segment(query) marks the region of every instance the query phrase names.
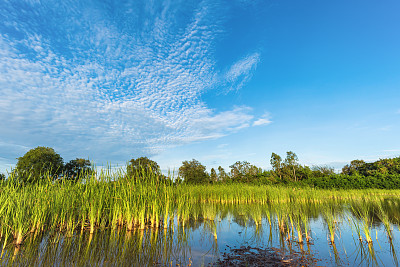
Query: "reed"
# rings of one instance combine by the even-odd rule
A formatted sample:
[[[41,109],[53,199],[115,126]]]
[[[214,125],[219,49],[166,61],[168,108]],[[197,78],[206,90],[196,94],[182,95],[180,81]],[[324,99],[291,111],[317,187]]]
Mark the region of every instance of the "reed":
[[[389,217],[387,213],[384,208],[382,201],[380,201],[379,198],[376,202],[378,217],[381,221],[383,224],[385,228],[386,234],[390,242],[393,238],[392,231],[392,227],[390,222]]]
[[[335,242],[336,230],[338,229],[337,226],[338,221],[337,218],[336,213],[333,207],[334,206],[331,206],[327,205],[325,209],[323,211],[323,217],[327,225],[328,230],[329,234],[329,238],[328,238],[331,244],[334,244]]]
[[[256,186],[239,184],[223,185],[175,185],[158,174],[152,173],[141,173],[129,180],[122,171],[116,172],[106,170],[98,173],[88,173],[78,182],[64,180],[54,181],[48,179],[36,184],[21,185],[12,177],[0,184],[0,236],[7,237],[13,234],[16,245],[21,245],[26,236],[49,231],[66,231],[71,237],[76,229],[87,230],[93,234],[98,229],[112,228],[116,230],[122,227],[129,231],[137,229],[143,230],[150,227],[156,229],[161,228],[168,229],[176,217],[183,228],[188,220],[197,220],[202,217],[210,221],[217,220],[228,213],[222,210],[221,206],[236,209],[241,205],[247,208],[236,211],[242,214],[244,221],[251,217],[257,227],[262,224],[262,219],[266,218],[271,227],[276,223],[282,233],[284,232],[291,238],[292,232],[296,233],[299,243],[311,241],[309,224],[311,209],[322,206],[331,207],[323,214],[330,236],[330,242],[334,243],[337,226],[337,214],[332,207],[350,206],[355,217],[362,219],[360,225],[354,220],[353,225],[360,226],[368,242],[372,242],[370,231],[372,223],[370,213],[374,211],[357,207],[363,203],[374,203],[376,212],[387,229],[389,240],[391,236],[390,220],[400,221],[400,214],[389,220],[389,216],[382,204],[385,199],[396,198],[388,204],[395,215],[398,211],[399,203],[396,199],[400,192],[399,190],[320,190],[308,188],[293,189],[280,186]],[[319,216],[313,213],[313,217]]]

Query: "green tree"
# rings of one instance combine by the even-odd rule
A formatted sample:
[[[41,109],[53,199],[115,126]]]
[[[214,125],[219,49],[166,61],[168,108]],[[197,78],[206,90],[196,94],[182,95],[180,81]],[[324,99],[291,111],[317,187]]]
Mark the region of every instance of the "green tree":
[[[25,155],[19,158],[16,167],[16,175],[18,180],[22,182],[36,182],[40,180],[45,178],[49,178],[56,179],[62,173],[63,169],[63,160],[61,156],[54,151],[54,149],[47,147],[38,147],[28,151]]]
[[[270,163],[272,167],[273,172],[281,179],[282,179],[282,159],[278,154],[274,153],[272,153],[270,161]]]
[[[213,183],[217,182],[218,178],[217,174],[214,168],[212,168],[210,174],[210,179]]]
[[[231,176],[233,180],[233,181],[240,182],[250,182],[260,171],[260,169],[246,161],[237,161],[237,162],[230,166],[231,170]]]
[[[400,174],[400,157],[395,157],[397,158],[392,158],[380,159],[377,161],[371,163],[367,163],[362,160],[353,160],[349,165],[345,165],[342,169],[342,174],[349,175],[373,176],[379,176],[396,175]]]
[[[161,175],[161,171],[159,165],[154,161],[146,157],[138,157],[140,158],[130,160],[127,166],[127,177],[131,177],[130,178],[134,177],[135,179],[140,178],[140,179],[148,177],[154,175],[158,176]]]
[[[292,180],[297,181],[296,170],[297,169],[300,167],[298,163],[298,158],[296,154],[294,152],[290,151],[286,153],[286,158],[283,164],[282,163],[283,168],[282,168],[286,175]]]
[[[183,178],[185,183],[192,184],[197,184],[208,183],[210,179],[209,176],[206,171],[206,167],[203,165],[198,161],[194,159],[190,160],[192,161],[184,161],[183,160],[182,165],[179,169],[179,176]]]
[[[311,168],[312,172],[312,176],[315,177],[322,177],[332,175],[336,174],[334,168],[331,167],[326,165],[316,165]]]
[[[218,180],[222,182],[227,182],[229,180],[229,176],[228,175],[225,171],[223,167],[219,166],[218,169]]]
[[[89,160],[81,158],[77,158],[74,160],[72,160],[65,164],[64,169],[64,173],[67,179],[77,180],[81,178],[86,174],[90,174],[94,171]]]
[[[395,158],[379,159],[379,160],[372,163],[367,163],[361,168],[359,168],[359,173],[360,171],[362,175],[367,176],[388,175],[396,175],[400,174],[400,156]]]
[[[6,178],[5,174],[1,173],[0,174],[0,181],[4,181]]]
[[[355,175],[360,174],[360,170],[361,172],[364,167],[365,167],[366,163],[365,161],[361,160],[354,160],[350,162],[350,165],[345,165],[342,169],[342,173],[348,175]]]

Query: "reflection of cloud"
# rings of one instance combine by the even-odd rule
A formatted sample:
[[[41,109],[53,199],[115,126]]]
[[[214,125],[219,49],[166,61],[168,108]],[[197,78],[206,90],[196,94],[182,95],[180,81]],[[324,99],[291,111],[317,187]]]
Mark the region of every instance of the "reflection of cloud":
[[[167,4],[132,3],[110,7],[105,4],[101,6],[83,1],[55,1],[47,6],[36,3],[18,1],[0,6],[0,12],[3,22],[0,29],[0,142],[22,144],[29,147],[40,145],[53,146],[57,151],[76,156],[98,155],[101,160],[111,160],[133,155],[157,153],[167,147],[197,140],[216,138],[249,126],[253,118],[248,107],[239,107],[219,113],[209,109],[201,100],[201,95],[207,90],[213,89],[222,84],[240,89],[248,81],[260,58],[259,53],[253,53],[234,64],[224,76],[217,70],[213,54],[213,46],[222,24],[215,22],[219,5],[205,1],[192,8],[179,3]]]

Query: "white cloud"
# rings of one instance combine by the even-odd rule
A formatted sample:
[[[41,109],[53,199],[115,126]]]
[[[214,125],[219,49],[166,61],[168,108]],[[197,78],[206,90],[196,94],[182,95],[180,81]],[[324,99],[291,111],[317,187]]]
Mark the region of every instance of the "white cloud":
[[[258,126],[271,124],[272,122],[272,120],[270,118],[270,113],[266,112],[268,113],[265,113],[262,117],[258,119],[253,122],[253,126]]]
[[[5,20],[4,25],[0,29],[0,142],[30,147],[41,145],[51,146],[67,157],[92,156],[99,160],[112,160],[141,155],[152,155],[168,147],[194,141],[217,138],[249,126],[252,120],[251,109],[244,107],[236,107],[231,110],[219,113],[210,109],[200,100],[203,93],[224,83],[236,89],[240,88],[248,81],[260,59],[259,53],[250,54],[237,62],[223,75],[217,70],[213,52],[214,40],[222,30],[216,19],[216,6],[211,2],[204,1],[191,10],[182,10],[180,3],[141,5],[134,3],[115,7],[113,14],[97,6],[91,6],[85,2],[53,2],[52,10],[38,3],[26,3],[25,20],[20,18],[20,8],[10,3],[9,9],[0,8],[0,13]],[[15,150],[11,157],[19,156],[21,151]],[[181,13],[190,14],[182,19]]]
[[[225,78],[229,85],[231,90],[234,89],[238,90],[242,88],[247,81],[252,77],[253,72],[260,60],[260,55],[257,51],[241,59],[231,66],[229,70],[225,74]]]

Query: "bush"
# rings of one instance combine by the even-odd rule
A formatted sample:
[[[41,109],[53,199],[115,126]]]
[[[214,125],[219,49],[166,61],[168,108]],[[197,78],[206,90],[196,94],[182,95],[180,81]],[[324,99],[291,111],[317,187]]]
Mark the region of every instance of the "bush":
[[[396,174],[390,175],[364,176],[358,175],[353,175],[335,174],[327,176],[319,177],[311,177],[308,179],[302,181],[302,184],[323,189],[400,189],[400,175]]]

